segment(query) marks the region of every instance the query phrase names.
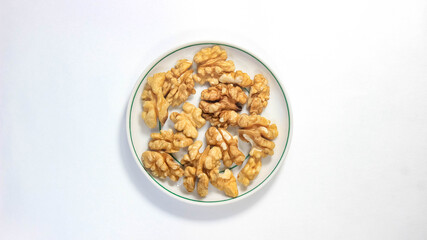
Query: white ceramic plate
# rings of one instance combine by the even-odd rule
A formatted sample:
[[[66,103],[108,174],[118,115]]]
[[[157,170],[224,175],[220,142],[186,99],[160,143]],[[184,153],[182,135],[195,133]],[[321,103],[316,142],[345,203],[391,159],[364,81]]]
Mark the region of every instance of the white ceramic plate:
[[[200,42],[186,45],[178,48],[167,53],[156,61],[146,69],[138,80],[133,90],[129,101],[127,113],[127,130],[129,145],[135,159],[143,172],[154,185],[164,191],[167,195],[186,202],[205,205],[221,204],[239,200],[252,194],[265,185],[276,173],[283,162],[288,150],[292,131],[292,117],[288,99],[283,88],[269,67],[251,53],[238,47],[229,44],[208,42]],[[147,127],[141,117],[142,109],[142,102],[140,97],[147,78],[155,73],[168,71],[175,65],[178,60],[184,58],[192,60],[194,55],[202,48],[214,46],[212,45],[219,45],[228,52],[228,60],[233,60],[236,66],[236,70],[241,70],[249,74],[252,80],[255,74],[261,73],[268,79],[270,87],[270,98],[267,108],[263,111],[262,115],[277,125],[279,131],[279,135],[274,141],[276,145],[274,151],[274,155],[263,159],[260,173],[251,183],[247,188],[238,183],[239,196],[235,198],[231,198],[211,185],[209,187],[209,192],[207,196],[203,198],[199,197],[196,190],[191,193],[187,192],[182,183],[182,177],[178,182],[174,182],[168,179],[162,179],[156,178],[144,169],[141,160],[141,156],[143,152],[148,150],[148,144],[151,132],[158,132],[159,128],[151,129]],[[197,106],[200,100],[200,92],[208,87],[207,83],[203,86],[196,83],[196,94],[191,96],[188,101]],[[250,149],[250,145],[243,141],[239,140],[239,149],[247,156]],[[205,126],[199,130],[199,135],[198,140],[202,140],[206,144],[205,137],[205,133],[210,125],[208,122]],[[186,148],[180,152],[173,154],[176,160],[180,160],[185,153]],[[173,129],[173,124],[169,118],[162,129]],[[247,161],[245,161],[242,166],[232,168],[233,173],[237,178],[238,173]],[[169,114],[173,112],[181,112],[182,104],[180,107],[169,107]],[[237,128],[229,127],[228,130],[235,135],[237,134]],[[246,104],[241,112],[247,112]],[[192,68],[196,69],[195,63]],[[204,149],[205,145],[201,148]]]

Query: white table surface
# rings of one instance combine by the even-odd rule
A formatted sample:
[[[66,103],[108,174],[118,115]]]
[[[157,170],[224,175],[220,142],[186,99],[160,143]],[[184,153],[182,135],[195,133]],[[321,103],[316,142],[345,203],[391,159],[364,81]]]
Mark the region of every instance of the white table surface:
[[[192,1],[7,1],[0,1],[0,239],[238,239],[427,239],[427,1],[293,1],[280,3],[276,1],[218,1],[212,2]],[[233,204],[216,207],[200,207],[178,202],[152,186],[137,166],[128,147],[125,129],[125,110],[130,93],[139,75],[153,60],[177,45],[199,40],[216,40],[230,42],[250,50],[259,56],[274,69],[289,94],[294,116],[294,132],[289,154],[284,164],[272,181],[255,195]]]

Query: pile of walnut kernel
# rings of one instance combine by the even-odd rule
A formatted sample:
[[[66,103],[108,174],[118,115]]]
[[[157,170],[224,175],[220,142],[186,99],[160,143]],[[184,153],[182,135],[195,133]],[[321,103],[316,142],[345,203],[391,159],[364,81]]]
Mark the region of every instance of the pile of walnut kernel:
[[[183,184],[188,192],[192,192],[197,187],[198,194],[203,197],[208,194],[209,183],[231,197],[238,197],[237,181],[247,187],[260,171],[262,165],[261,159],[269,155],[273,155],[275,144],[271,141],[278,136],[277,126],[260,115],[268,103],[270,92],[267,79],[261,74],[255,75],[253,80],[245,73],[239,70],[235,71],[234,61],[227,60],[227,52],[218,46],[214,46],[210,48],[205,48],[196,53],[193,60],[197,67],[197,74],[191,70],[192,62],[185,59],[179,60],[174,68],[165,73],[157,73],[149,78],[141,96],[143,103],[143,110],[142,117],[148,127],[155,128],[159,121],[162,126],[167,119],[169,106],[178,106],[183,104],[181,113],[173,112],[170,117],[174,124],[175,130],[162,130],[158,133],[152,133],[148,151],[142,154],[143,166],[156,177],[163,178],[169,177],[172,181],[177,181],[183,176]],[[242,165],[245,160],[245,155],[238,149],[238,139],[227,131],[228,126],[237,126],[240,139],[251,144],[250,156],[245,165],[238,174],[237,179],[229,169],[233,164]],[[186,101],[190,95],[195,93],[195,82],[200,84],[209,83],[210,87],[202,91],[199,108]],[[198,129],[204,126],[207,120],[212,125],[205,133],[207,146],[201,153],[202,141],[194,141],[199,135]],[[188,152],[179,163],[175,161],[170,154],[176,152],[188,146]],[[242,106],[247,103],[249,114],[240,114]],[[220,172],[221,162],[228,169]],[[250,88],[248,97],[242,88]]]

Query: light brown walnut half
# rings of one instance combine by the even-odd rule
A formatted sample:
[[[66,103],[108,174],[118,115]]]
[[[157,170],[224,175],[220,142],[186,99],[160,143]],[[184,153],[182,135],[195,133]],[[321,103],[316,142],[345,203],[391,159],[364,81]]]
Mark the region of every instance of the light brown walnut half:
[[[161,130],[160,133],[153,133],[151,134],[151,138],[152,138],[149,143],[149,148],[152,150],[160,151],[164,151],[168,153],[171,153],[178,152],[180,148],[186,147],[192,144],[193,140],[190,138],[186,137],[183,133],[179,132],[175,133],[170,129],[168,130]]]
[[[197,174],[201,174],[203,172],[209,171],[216,168],[219,168],[221,164],[220,160],[222,157],[222,152],[220,148],[216,146],[210,147],[212,146],[207,146],[205,150],[208,153],[205,155],[201,155],[197,166]]]
[[[153,76],[148,78],[141,97],[143,101],[143,108],[142,117],[146,124],[149,128],[153,128],[157,126],[158,120],[160,120],[160,123],[163,125],[167,119],[168,113],[169,102],[164,98],[162,90],[163,83],[165,82],[165,73],[157,73]]]
[[[192,62],[185,59],[180,59],[174,67],[166,73],[157,73],[147,79],[147,83],[145,86],[141,97],[143,101],[143,110],[142,117],[148,127],[153,128],[157,126],[158,120],[159,120],[162,126],[168,118],[168,109],[170,105],[177,106],[186,101],[190,95],[195,93],[193,75],[192,76],[193,70],[191,70]]]
[[[259,115],[253,115],[241,114],[238,122],[239,130],[239,137],[243,140],[251,143],[252,147],[250,154],[252,156],[259,154],[261,158],[274,154],[274,150],[275,144],[271,140],[275,139],[278,135],[278,132],[276,124],[272,124],[269,120]]]
[[[218,169],[220,165],[220,160],[222,156],[221,151],[218,147],[213,147],[207,146],[201,154],[199,151],[202,145],[202,141],[195,141],[188,149],[188,154],[184,155],[183,159],[181,161],[185,168],[184,175],[184,186],[189,192],[193,191],[195,187],[197,181],[197,191],[199,195],[203,197],[207,195],[209,183],[210,179],[209,179],[207,174],[214,169]]]
[[[206,173],[202,172],[196,177],[198,177],[197,190],[198,194],[202,197],[204,197],[208,194],[209,180],[208,175],[207,177]]]
[[[239,70],[238,71],[224,74],[219,77],[219,82],[222,83],[227,83],[235,84],[241,87],[247,87],[252,86],[253,82],[249,76],[249,75]]]
[[[164,178],[169,177],[171,180],[176,181],[184,175],[184,171],[177,162],[175,162],[171,156],[167,153],[163,152],[151,151],[147,151],[142,154],[142,160],[144,167],[150,171],[154,177]]]
[[[260,114],[267,105],[270,98],[270,87],[268,86],[268,82],[266,78],[261,74],[257,74],[254,78],[254,83],[251,88],[248,102],[248,106],[250,114]]]
[[[210,174],[211,181],[212,185],[222,191],[228,196],[233,197],[233,198],[238,196],[238,191],[237,186],[236,179],[233,174],[229,169],[227,169],[222,173],[217,172],[219,171],[211,171]]]
[[[182,131],[185,136],[192,138],[197,138],[198,134],[198,129],[205,125],[206,121],[202,116],[202,110],[196,107],[187,101],[183,106],[183,112],[180,113],[174,112],[170,115],[170,119],[176,124],[174,126],[177,131]]]
[[[208,82],[212,85],[218,84],[218,78],[224,74],[233,72],[235,70],[235,66],[233,61],[227,60],[227,55],[226,51],[222,49],[218,46],[214,46],[210,48],[204,48],[197,52],[193,58],[194,62],[198,64],[197,73],[193,77],[195,81],[201,84]]]
[[[191,68],[192,62],[186,59],[182,59],[177,62],[174,68],[173,68],[166,73],[162,91],[166,99],[171,106],[178,106],[187,100],[190,95],[196,92],[194,88],[194,81],[192,76],[193,70],[189,68]]]
[[[184,172],[184,179],[183,184],[186,189],[188,192],[192,192],[194,190],[196,183],[196,168],[191,166],[186,166]]]
[[[251,156],[245,165],[241,170],[238,175],[237,180],[242,184],[247,187],[253,179],[259,174],[262,165],[261,158],[256,158]]]
[[[210,127],[207,131],[205,135],[208,144],[213,146],[217,146],[221,149],[222,153],[222,158],[223,162],[226,167],[230,167],[234,163],[237,165],[241,165],[245,158],[244,154],[238,149],[238,141],[237,137],[232,136],[226,129],[220,128]]]
[[[215,126],[226,127],[229,125],[234,125],[237,120],[237,112],[241,111],[242,107],[241,107],[247,100],[247,96],[241,88],[237,86],[233,86],[232,84],[218,84],[202,91],[201,96],[201,100],[199,106],[203,113],[202,116],[207,120],[211,121],[211,124]]]
[[[197,162],[200,157],[200,155],[199,151],[203,144],[203,142],[198,140],[199,141],[196,141],[188,147],[188,154],[185,154],[182,160],[181,159],[181,164],[187,166],[191,165],[192,166],[197,166]]]
[[[220,165],[220,160],[222,156],[221,153],[220,149],[217,147],[213,147],[207,146],[204,151],[204,152],[200,154],[200,157],[198,162],[197,163],[196,174],[198,178],[198,182],[197,186],[198,194],[203,197],[207,195],[208,191],[209,179],[206,173],[215,168],[218,168]]]
[[[274,149],[275,145],[272,140],[278,136],[278,132],[276,124],[271,124],[270,120],[267,119],[259,115],[253,115],[241,114],[238,122],[239,130],[239,137],[243,140],[251,143],[252,147],[250,151],[250,157],[248,161],[244,167],[243,167],[238,175],[238,181],[244,185],[244,186],[248,186],[253,179],[259,174],[262,164],[261,159],[269,155],[274,155]]]

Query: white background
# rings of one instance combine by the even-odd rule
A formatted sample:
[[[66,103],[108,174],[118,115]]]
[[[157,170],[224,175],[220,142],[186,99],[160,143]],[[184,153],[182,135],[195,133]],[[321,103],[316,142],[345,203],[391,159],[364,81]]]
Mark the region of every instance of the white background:
[[[237,239],[427,239],[427,1],[296,1],[280,3],[276,1],[169,1],[4,1],[0,2],[0,239]],[[272,181],[256,194],[235,204],[208,208],[189,205],[171,198],[151,185],[132,159],[125,133],[125,110],[132,88],[142,71],[156,58],[178,45],[197,40],[216,40],[229,42],[248,49],[263,59],[275,71],[289,95],[294,116],[294,132],[290,151],[285,163]]]

